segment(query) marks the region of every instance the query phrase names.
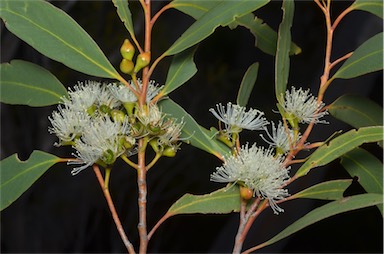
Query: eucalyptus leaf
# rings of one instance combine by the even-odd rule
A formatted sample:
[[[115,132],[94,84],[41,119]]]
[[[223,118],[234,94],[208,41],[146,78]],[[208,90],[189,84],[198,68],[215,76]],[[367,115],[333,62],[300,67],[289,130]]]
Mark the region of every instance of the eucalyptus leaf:
[[[0,66],[0,101],[4,103],[13,104],[18,104],[38,107],[52,105],[59,103],[61,98],[67,94],[67,90],[57,78],[47,70],[35,64],[21,60],[13,60],[9,63],[2,63]]]
[[[369,193],[383,193],[383,166],[382,162],[366,150],[359,148],[355,148],[355,149],[347,153],[341,157],[341,164],[347,171],[352,177],[358,176],[358,181],[365,190]],[[383,207],[378,205],[379,210],[383,215]]]
[[[124,24],[131,37],[135,38],[134,29],[132,18],[132,16],[129,8],[129,4],[128,0],[112,0],[113,3],[117,10],[117,13],[121,20]]]
[[[333,79],[339,78],[346,79],[357,77],[365,74],[383,69],[383,33],[380,33],[365,41],[362,45],[356,49],[352,55],[337,71],[332,78]]]
[[[251,12],[249,14],[236,18],[235,24],[243,26],[249,30],[254,35],[255,39],[255,46],[265,53],[272,55],[276,55],[277,45],[277,39],[278,37],[276,32],[261,19],[254,16]],[[301,53],[301,48],[294,43],[290,41],[290,46],[289,55],[296,55]]]
[[[378,126],[383,125],[383,108],[371,100],[365,97],[356,95],[343,95],[334,102],[329,106],[329,111],[332,116],[356,128],[364,127],[369,126]]]
[[[326,200],[337,200],[343,198],[343,194],[347,188],[351,185],[352,181],[353,180],[349,179],[347,180],[334,180],[320,183],[316,185],[310,187],[291,196],[287,199],[304,198],[306,198]]]
[[[20,161],[16,154],[8,157],[0,161],[0,167],[1,177],[0,181],[1,203],[0,211],[1,210],[5,209],[25,192],[29,189],[31,185],[35,182],[52,166],[57,163],[62,161],[62,159],[50,154],[41,151],[35,150],[26,161]]]
[[[27,1],[2,0],[0,7],[0,15],[9,31],[10,31],[41,53],[75,70],[97,77],[112,78],[121,79],[121,77],[114,68],[101,50],[91,37],[84,31],[82,27],[78,24],[65,12],[46,1],[39,0]]]
[[[193,58],[196,48],[191,48],[174,56],[169,69],[164,87],[160,93],[163,96],[168,94],[182,85],[195,75],[197,69],[195,64]]]
[[[209,1],[205,0],[175,0],[170,3],[172,7],[192,17],[196,20],[198,19],[211,9],[224,1],[222,0]]]
[[[289,54],[291,43],[291,35],[290,30],[292,25],[294,13],[294,1],[290,0],[284,0],[282,5],[283,15],[282,21],[279,27],[278,33],[277,44],[277,48],[275,62],[275,89],[276,97],[279,103],[283,105],[283,96],[285,92],[288,80],[289,74],[290,63]]]
[[[221,2],[217,5],[209,10],[188,28],[181,36],[164,54],[166,56],[174,55],[200,42],[213,33],[215,29],[219,26],[226,26],[235,20],[236,17],[239,17],[256,10],[269,2],[269,0],[260,0],[256,1],[250,0],[240,0],[236,1],[225,1]]]
[[[247,69],[246,73],[245,73],[240,86],[237,97],[237,104],[241,106],[246,106],[249,100],[252,91],[256,81],[258,72],[259,64],[260,63],[254,63]]]
[[[182,107],[170,99],[165,99],[158,102],[164,112],[170,116],[179,120],[183,120],[185,124],[183,128],[181,137],[194,146],[210,153],[221,159],[226,155],[230,153],[230,149],[215,139],[214,135],[210,136],[210,131],[202,127],[194,120],[192,116],[187,113]]]
[[[250,249],[250,250],[254,251],[261,248],[265,247],[285,238],[302,229],[317,222],[332,216],[349,211],[381,204],[383,203],[383,194],[362,194],[344,198],[336,201],[334,201],[313,210],[302,217],[298,220],[293,223],[278,234],[269,240],[255,247]],[[249,253],[248,249],[245,253]]]
[[[321,166],[325,165],[357,147],[364,143],[381,141],[383,138],[383,126],[375,126],[373,127],[363,127],[357,130],[353,129],[335,138],[328,143],[330,144],[325,144],[317,149],[306,161],[298,170],[294,176],[299,177],[306,175],[312,168]]]
[[[350,9],[351,8],[354,10],[361,10],[369,12],[383,19],[383,11],[384,7],[383,2],[382,0],[357,0],[351,5]]]
[[[167,213],[171,216],[179,214],[192,214],[196,213],[207,214],[224,214],[234,212],[238,212],[240,208],[240,196],[239,187],[236,185],[230,185],[230,186],[220,189],[209,194],[202,195],[198,195],[186,194],[174,203],[169,209]]]

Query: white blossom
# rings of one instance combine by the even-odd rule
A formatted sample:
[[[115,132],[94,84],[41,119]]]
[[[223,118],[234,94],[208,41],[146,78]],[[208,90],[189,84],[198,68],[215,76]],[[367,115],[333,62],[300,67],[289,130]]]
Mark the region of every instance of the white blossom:
[[[238,105],[234,105],[228,101],[226,110],[221,103],[216,105],[217,113],[212,107],[209,111],[218,119],[225,124],[226,129],[228,133],[239,133],[242,129],[255,130],[260,130],[264,126],[268,124],[265,118],[263,117],[264,113],[260,111],[255,109],[251,109],[247,112],[245,107],[243,107]]]
[[[143,107],[138,107],[136,112],[136,116],[142,124],[146,125],[144,126],[160,127],[163,125],[163,121],[165,116],[166,115],[162,113],[159,108],[156,104],[148,104],[150,105],[146,105]]]
[[[59,141],[68,142],[73,141],[75,137],[80,136],[83,131],[85,127],[87,127],[90,122],[90,116],[85,112],[79,111],[75,111],[59,106],[57,111],[52,112],[52,117],[48,117],[52,125],[53,126],[48,129],[51,134],[53,133],[61,140]]]
[[[285,95],[285,99],[283,107],[286,113],[290,114],[297,118],[298,121],[302,123],[312,123],[310,122],[319,123],[327,123],[323,120],[318,120],[329,113],[326,111],[320,112],[320,110],[326,105],[322,102],[317,102],[317,98],[310,94],[309,90],[303,90],[300,87],[297,91],[293,86],[290,93],[288,89]]]
[[[165,129],[165,133],[160,136],[159,137],[158,141],[159,145],[171,146],[175,146],[176,143],[181,140],[180,137],[182,132],[182,128],[183,128],[185,124],[182,120],[180,123],[175,123],[172,121],[171,120]]]
[[[119,100],[124,103],[128,103],[135,102],[138,100],[134,93],[131,90],[131,89],[124,85],[120,83],[119,84],[115,83],[112,83],[108,85],[108,86],[112,94]],[[163,87],[164,86],[158,86],[154,80],[150,80],[147,88],[146,103],[150,104],[149,103],[159,92]],[[139,93],[141,91],[137,91],[136,87],[133,81],[131,80],[130,79],[129,83],[132,88]],[[142,83],[141,79],[137,79],[137,83],[139,87],[139,89],[142,89]]]
[[[121,101],[117,98],[116,97],[107,86],[104,86],[100,88],[100,92],[98,97],[97,99],[98,106],[105,105],[112,109],[118,107],[121,103]]]
[[[276,128],[274,123],[272,121],[271,125],[272,125],[271,131],[270,133],[266,127],[265,126],[265,130],[269,139],[268,141],[262,134],[260,134],[261,138],[271,146],[275,148],[279,148],[280,149],[285,153],[289,152],[290,150],[290,143],[295,142],[294,138],[294,131],[290,129],[287,130],[281,121],[279,121],[277,128]],[[302,137],[299,133],[296,142]]]
[[[241,148],[237,155],[232,155],[226,158],[224,163],[221,167],[217,167],[217,171],[211,175],[211,181],[224,183],[231,182],[242,184],[247,187],[253,190],[257,196],[268,199],[269,203],[275,214],[285,211],[283,209],[277,206],[276,201],[284,199],[289,195],[287,190],[281,188],[289,178],[288,169],[283,166],[283,162],[284,158],[280,155],[276,156],[273,153],[272,149],[266,149],[256,146],[256,143],[249,148],[247,144]]]
[[[99,82],[93,81],[86,81],[85,83],[81,82],[78,82],[78,85],[74,86],[73,91],[70,87],[68,92],[69,98],[63,97],[62,99],[65,106],[73,110],[78,111],[85,111],[95,104],[100,95],[102,90]]]

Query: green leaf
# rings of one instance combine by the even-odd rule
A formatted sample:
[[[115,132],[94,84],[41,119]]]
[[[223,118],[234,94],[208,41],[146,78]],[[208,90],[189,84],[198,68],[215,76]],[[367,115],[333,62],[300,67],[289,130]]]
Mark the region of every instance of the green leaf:
[[[186,82],[192,77],[193,77],[197,70],[196,66],[193,60],[193,58],[196,48],[192,48],[188,50],[178,54],[174,56],[169,69],[166,80],[165,85],[162,91],[160,92],[163,96],[168,94],[182,85]]]
[[[280,104],[283,104],[283,99],[288,81],[290,64],[289,54],[291,43],[291,35],[290,31],[292,24],[294,13],[294,0],[284,0],[282,5],[283,15],[282,21],[279,27],[278,34],[277,44],[277,48],[275,62],[275,90],[277,99]]]
[[[4,103],[13,104],[19,104],[38,107],[51,105],[59,103],[61,97],[67,95],[67,90],[57,78],[45,69],[32,63],[20,60],[13,60],[9,63],[4,63],[0,65],[0,101]]]
[[[371,100],[365,97],[354,95],[343,95],[330,105],[329,110],[332,116],[356,128],[364,127],[369,126],[378,126],[383,125],[383,108]]]
[[[249,14],[236,18],[236,25],[240,25],[245,27],[250,30],[250,32],[254,35],[255,39],[255,46],[265,53],[272,55],[276,55],[277,45],[277,33],[269,26],[265,23],[263,23],[263,20],[254,16],[251,12]],[[295,43],[291,42],[290,45],[289,55],[296,55],[301,53],[301,48],[296,45]]]
[[[383,2],[382,0],[357,0],[351,5],[350,9],[351,8],[354,10],[361,10],[369,12],[383,19],[383,11],[384,7]]]
[[[326,200],[337,200],[343,198],[343,194],[348,187],[349,187],[353,180],[349,179],[347,180],[334,180],[326,182],[321,183],[310,187],[291,196],[287,199],[304,198],[308,198]]]
[[[0,190],[1,194],[1,211],[7,207],[18,198],[41,176],[52,166],[57,163],[62,161],[62,159],[50,154],[41,151],[35,150],[31,155],[29,159],[25,161],[20,161],[16,154],[13,155],[6,158],[0,162],[1,180]]]
[[[132,17],[129,7],[129,3],[128,0],[112,0],[113,3],[117,10],[117,13],[121,20],[124,24],[127,30],[132,38],[135,38],[134,28],[133,24]]]
[[[75,70],[94,76],[108,78],[118,78],[120,76],[94,41],[72,18],[63,11],[46,1],[39,0],[27,1],[2,0],[0,7],[0,16],[9,30],[41,53]]]
[[[363,127],[357,130],[353,129],[335,138],[328,143],[318,148],[309,158],[298,170],[295,176],[300,177],[306,175],[312,168],[321,166],[325,165],[346,153],[363,144],[364,143],[381,141],[383,138],[383,126],[375,126],[373,127]]]
[[[182,118],[185,123],[182,132],[181,138],[187,139],[190,144],[198,148],[208,152],[214,155],[220,159],[223,159],[224,155],[230,154],[230,149],[215,139],[211,132],[202,127],[194,120],[192,116],[187,113],[183,108],[176,103],[170,99],[166,99],[159,102],[163,112],[167,113],[171,117],[181,120]]]
[[[259,249],[272,244],[310,225],[329,217],[345,212],[349,211],[381,204],[383,203],[383,194],[362,194],[344,198],[336,201],[334,201],[313,210],[298,220],[293,223],[278,234],[274,237],[267,241],[253,248],[252,247],[252,251]]]
[[[223,0],[210,1],[204,0],[175,0],[170,3],[170,5],[174,8],[175,8],[184,13],[192,17],[196,20],[198,19],[211,9],[219,4],[223,2]]]
[[[225,214],[239,211],[240,207],[240,196],[239,187],[236,185],[230,185],[230,186],[220,189],[209,194],[201,195],[196,195],[186,194],[174,203],[170,208],[167,213],[171,216],[179,214],[192,214],[196,213],[207,214]]]
[[[246,73],[245,73],[240,86],[237,97],[237,104],[245,107],[247,104],[252,91],[256,81],[258,72],[259,64],[260,63],[254,63],[247,69]]]
[[[346,79],[352,78],[383,69],[383,48],[382,44],[383,40],[383,33],[379,33],[366,41],[358,48],[354,52],[350,58],[346,61],[334,75],[332,78],[333,79],[339,78]]]
[[[370,153],[363,149],[359,148],[355,148],[355,149],[347,153],[341,157],[341,164],[347,171],[352,177],[356,176],[358,177],[358,181],[365,190],[369,193],[376,193],[383,194],[383,163]],[[378,207],[383,215],[382,206],[378,206]]]
[[[250,0],[240,0],[236,1],[224,1],[219,4],[211,9],[202,16],[185,31],[181,36],[164,54],[164,55],[168,56],[176,54],[198,43],[213,33],[215,29],[219,26],[226,26],[235,20],[236,17],[239,17],[248,13],[254,11],[268,3],[269,0],[260,0],[256,1]]]

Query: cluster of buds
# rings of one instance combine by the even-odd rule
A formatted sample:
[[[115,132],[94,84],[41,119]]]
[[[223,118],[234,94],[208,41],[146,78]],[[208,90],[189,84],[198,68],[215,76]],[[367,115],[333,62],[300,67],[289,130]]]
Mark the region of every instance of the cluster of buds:
[[[220,129],[216,137],[225,144],[232,148],[232,153],[225,157],[223,165],[217,168],[215,172],[211,176],[211,181],[238,184],[240,187],[240,195],[244,200],[248,200],[255,196],[268,199],[270,206],[276,215],[284,210],[277,205],[278,201],[284,199],[289,195],[287,190],[283,188],[290,179],[288,174],[289,169],[284,166],[285,155],[294,149],[301,138],[298,123],[326,123],[319,119],[328,113],[322,110],[324,103],[318,102],[317,98],[311,95],[308,90],[304,92],[301,88],[297,90],[293,87],[291,91],[287,90],[283,105],[278,105],[281,114],[285,120],[285,124],[279,122],[277,126],[272,122],[271,125],[271,133],[268,129],[269,122],[263,117],[264,113],[255,109],[250,109],[247,111],[245,107],[228,103],[226,108],[221,104],[216,104],[216,110],[211,107],[210,111],[219,121],[225,125],[224,129]],[[254,144],[250,147],[247,145],[240,147],[237,142],[239,140],[238,135],[243,129],[252,130],[264,130],[267,134],[267,139],[260,135],[270,147],[266,149],[259,147]]]
[[[134,64],[132,60],[134,56],[135,52],[135,49],[131,42],[127,39],[125,39],[120,49],[120,52],[123,58],[120,64],[120,69],[123,73],[131,75],[136,75],[136,73],[140,71],[143,68],[149,65],[151,56],[150,57],[150,52],[144,52],[139,54],[136,59],[136,63]]]
[[[73,90],[69,89],[68,97],[61,98],[63,102],[58,106],[58,111],[54,111],[49,119],[52,125],[49,129],[49,133],[54,133],[59,139],[58,145],[71,145],[76,151],[73,155],[78,159],[69,163],[81,165],[72,170],[73,175],[96,163],[104,167],[110,167],[118,157],[133,155],[139,138],[145,138],[151,145],[158,156],[174,156],[180,145],[180,138],[183,122],[177,123],[175,119],[169,117],[161,111],[158,105],[150,103],[151,99],[159,92],[162,87],[157,86],[153,80],[149,83],[147,91],[147,101],[145,105],[139,106],[136,96],[128,87],[118,83],[103,84],[92,81],[77,84]],[[142,83],[139,79],[137,83],[141,90]]]

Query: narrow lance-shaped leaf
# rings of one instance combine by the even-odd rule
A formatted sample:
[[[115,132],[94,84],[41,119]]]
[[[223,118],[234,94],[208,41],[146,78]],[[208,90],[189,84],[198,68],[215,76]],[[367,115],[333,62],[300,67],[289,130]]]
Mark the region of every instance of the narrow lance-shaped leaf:
[[[258,72],[259,63],[254,63],[247,69],[246,73],[245,73],[240,86],[237,97],[237,104],[241,106],[246,106],[249,100],[252,91],[256,81]]]
[[[328,143],[318,148],[298,170],[296,173],[296,177],[300,177],[306,175],[312,168],[321,166],[325,165],[357,147],[364,143],[381,141],[383,138],[383,126],[376,126],[372,127],[364,127],[357,130],[353,129],[335,138]]]
[[[182,85],[190,79],[197,71],[196,65],[193,60],[193,58],[196,48],[192,48],[184,52],[178,54],[174,56],[169,69],[164,87],[160,93],[163,96],[168,94]]]
[[[118,14],[121,20],[124,24],[127,30],[132,38],[135,38],[134,28],[132,18],[132,16],[129,8],[129,4],[128,0],[112,0],[114,5],[115,6],[117,10],[117,14]]]
[[[196,213],[209,214],[224,214],[239,211],[240,207],[240,198],[239,187],[236,185],[230,185],[230,186],[220,189],[209,194],[202,195],[198,195],[186,194],[174,203],[170,208],[167,213],[171,216],[179,214],[192,214]]]
[[[272,55],[276,55],[277,43],[277,33],[261,19],[254,16],[251,12],[249,14],[236,18],[235,24],[243,26],[250,30],[250,31],[255,37],[255,46],[265,53]],[[301,48],[294,43],[290,41],[290,46],[289,55],[296,55],[301,53]]]
[[[236,1],[224,1],[219,4],[211,9],[202,16],[185,31],[181,36],[164,54],[164,55],[168,56],[176,54],[198,43],[213,33],[215,29],[219,26],[225,26],[234,21],[236,17],[239,17],[248,13],[254,11],[268,3],[269,0],[260,0],[256,1],[250,0],[240,0]]]
[[[280,104],[283,104],[283,96],[284,96],[288,80],[289,74],[290,63],[289,54],[291,42],[291,35],[290,31],[292,24],[294,13],[294,0],[284,0],[282,6],[283,14],[283,18],[281,23],[279,27],[277,43],[277,47],[275,63],[275,90],[277,99]]]
[[[20,60],[13,60],[9,63],[4,63],[0,65],[0,101],[4,103],[13,104],[19,104],[38,107],[51,105],[59,103],[61,97],[66,95],[67,91],[60,81],[55,76],[45,69],[35,64]]]
[[[354,52],[350,58],[341,66],[331,79],[339,78],[346,79],[357,77],[365,74],[383,69],[383,33],[379,33],[366,41],[358,48]]]
[[[364,127],[369,126],[378,126],[383,125],[383,108],[371,100],[365,97],[354,95],[343,95],[330,105],[329,110],[330,114],[334,117],[356,128]]]
[[[337,200],[343,198],[343,194],[347,188],[351,185],[352,181],[351,179],[346,179],[348,180],[335,180],[321,183],[310,187],[291,196],[287,199],[306,198],[326,200]]]
[[[83,29],[80,25],[75,22],[72,18],[63,11],[46,1],[39,0],[27,1],[2,0],[0,7],[0,16],[9,30],[21,39],[29,44],[38,51],[50,58],[62,63],[67,66],[75,70],[98,77],[111,78],[121,78],[120,76],[94,41]]]
[[[347,153],[341,157],[341,164],[347,171],[352,177],[358,176],[358,181],[365,190],[369,193],[376,193],[383,194],[383,166],[382,162],[366,150],[359,148],[355,148],[355,149]],[[383,215],[383,206],[378,206],[378,207]]]
[[[267,241],[255,247],[244,252],[248,253],[272,244],[287,237],[300,230],[306,227],[324,219],[335,215],[349,211],[381,204],[383,203],[383,194],[362,194],[359,195],[348,197],[335,201],[329,203],[313,210],[286,228],[274,237]]]
[[[182,118],[185,123],[183,128],[181,137],[187,140],[192,145],[198,148],[208,152],[214,155],[220,159],[223,159],[223,156],[229,153],[230,149],[216,140],[215,141],[214,135],[209,136],[208,133],[211,133],[202,127],[194,120],[192,116],[187,113],[183,108],[173,101],[169,99],[164,100],[160,101],[160,105],[163,111],[172,117],[181,120]]]
[[[1,211],[7,207],[18,198],[40,177],[52,166],[57,163],[63,161],[62,159],[50,154],[40,151],[35,150],[31,155],[28,160],[24,161],[20,161],[16,154],[6,158],[0,162],[1,182],[0,188],[1,194]]]
[[[383,13],[384,5],[382,0],[357,0],[351,5],[350,9],[351,8],[354,10],[361,10],[369,12],[383,19]]]

